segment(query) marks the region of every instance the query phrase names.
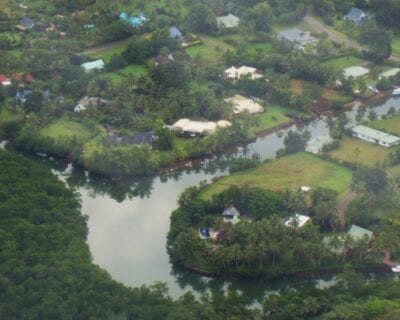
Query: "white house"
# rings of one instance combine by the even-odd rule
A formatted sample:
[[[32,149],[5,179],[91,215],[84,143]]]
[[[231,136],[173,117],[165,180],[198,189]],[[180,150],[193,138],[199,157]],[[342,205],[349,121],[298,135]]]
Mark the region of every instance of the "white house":
[[[388,78],[398,75],[400,72],[400,68],[392,68],[394,69],[387,70],[387,71],[380,74],[379,76],[379,80],[383,78]]]
[[[86,71],[84,72],[89,72],[93,70],[101,70],[103,69],[105,65],[103,60],[102,59],[98,59],[98,60],[93,61],[82,64],[81,67]]]
[[[357,126],[352,129],[352,134],[353,136],[366,141],[378,144],[382,146],[389,147],[395,146],[400,144],[400,138],[396,136],[377,130],[361,125]]]
[[[310,217],[296,213],[295,215],[287,219],[284,224],[288,227],[295,227],[300,228],[306,225],[311,219]]]
[[[256,114],[264,112],[264,108],[259,104],[253,100],[251,99],[246,98],[240,95],[234,95],[233,97],[225,99],[224,102],[225,102],[232,105],[233,110],[233,114],[239,114],[247,111],[250,114]]]
[[[86,110],[89,106],[93,105],[93,106],[102,104],[106,104],[110,102],[109,101],[104,99],[102,99],[95,97],[90,97],[86,96],[77,102],[79,103],[74,107],[74,112],[80,112]]]
[[[224,73],[225,77],[232,80],[237,80],[241,78],[242,77],[249,76],[251,80],[257,79],[262,77],[262,75],[258,73],[256,68],[246,66],[242,66],[238,68],[232,66],[232,67],[225,70]]]
[[[217,122],[207,121],[209,122],[203,121],[194,121],[187,119],[180,119],[170,127],[172,131],[179,133],[188,135],[192,136],[199,135],[208,135],[213,133],[219,128],[224,128],[228,127],[232,125],[229,121],[223,120]]]
[[[221,16],[216,18],[217,22],[217,26],[219,29],[228,28],[233,28],[238,26],[240,21],[240,18],[232,14],[229,14],[225,16]]]

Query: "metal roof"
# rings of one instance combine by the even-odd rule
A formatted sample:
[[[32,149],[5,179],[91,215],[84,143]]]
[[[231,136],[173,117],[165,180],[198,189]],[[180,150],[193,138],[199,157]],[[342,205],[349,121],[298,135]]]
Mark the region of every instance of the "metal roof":
[[[240,20],[241,19],[236,16],[231,14],[229,14],[225,16],[221,16],[216,18],[218,27],[221,28],[232,28],[238,26]]]
[[[371,128],[361,125],[360,125],[353,128],[352,131],[358,135],[363,135],[369,138],[380,141],[385,142],[388,144],[392,144],[400,141],[400,138],[396,136]]]

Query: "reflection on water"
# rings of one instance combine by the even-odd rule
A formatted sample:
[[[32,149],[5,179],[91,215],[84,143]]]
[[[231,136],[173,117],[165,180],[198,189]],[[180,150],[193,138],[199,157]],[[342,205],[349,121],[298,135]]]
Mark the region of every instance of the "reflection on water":
[[[177,206],[178,195],[188,187],[199,184],[202,180],[211,181],[212,178],[226,174],[226,159],[240,155],[258,153],[263,159],[275,157],[277,151],[283,147],[283,140],[289,130],[309,130],[313,139],[329,132],[326,122],[326,118],[322,117],[304,125],[295,125],[278,133],[273,133],[259,139],[245,147],[238,148],[229,154],[202,161],[193,161],[189,167],[160,175],[155,177],[110,179],[88,174],[84,171],[58,161],[49,161],[40,157],[38,161],[46,161],[58,175],[82,195],[82,212],[89,217],[88,224],[89,229],[88,242],[95,262],[110,273],[113,278],[129,286],[151,285],[157,281],[166,282],[173,297],[177,297],[190,290],[196,294],[212,291],[220,291],[229,287],[243,292],[249,302],[263,297],[266,293],[288,288],[296,288],[300,290],[307,287],[329,285],[332,277],[304,280],[288,278],[264,282],[260,281],[231,279],[227,280],[207,278],[171,265],[166,249],[166,236],[169,229],[169,218],[171,213]],[[399,100],[389,99],[386,103],[373,109],[380,116],[386,114],[393,105],[398,111],[400,107]],[[357,114],[357,106],[347,113],[352,123],[362,120]],[[363,116],[364,120],[368,114],[368,109]]]

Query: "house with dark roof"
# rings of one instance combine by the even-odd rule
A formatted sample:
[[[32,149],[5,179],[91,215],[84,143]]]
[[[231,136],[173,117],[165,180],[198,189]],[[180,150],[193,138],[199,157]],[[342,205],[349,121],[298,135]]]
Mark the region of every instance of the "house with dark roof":
[[[26,17],[22,18],[16,26],[17,29],[21,31],[27,31],[32,29],[36,24],[36,22],[29,18]]]
[[[297,48],[303,50],[307,46],[315,44],[318,40],[309,33],[311,32],[304,31],[300,29],[296,28],[291,28],[293,29],[284,30],[280,32],[277,34],[277,38],[282,41],[287,41],[285,42],[291,43]]]
[[[183,33],[175,26],[169,28],[169,37],[177,40],[182,41],[183,39]]]
[[[25,89],[21,91],[17,91],[15,98],[18,103],[22,104],[26,102],[26,98],[31,94],[32,94],[32,90],[28,89]]]
[[[151,131],[149,132],[137,133],[133,135],[129,135],[121,136],[115,134],[111,134],[106,137],[106,139],[109,143],[113,144],[130,145],[139,145],[146,144],[150,145],[154,142],[155,138],[155,134]]]
[[[344,18],[345,20],[353,22],[354,24],[358,26],[359,25],[366,20],[370,19],[369,18],[369,16],[362,10],[358,8],[353,7],[349,12],[348,14],[344,16]]]

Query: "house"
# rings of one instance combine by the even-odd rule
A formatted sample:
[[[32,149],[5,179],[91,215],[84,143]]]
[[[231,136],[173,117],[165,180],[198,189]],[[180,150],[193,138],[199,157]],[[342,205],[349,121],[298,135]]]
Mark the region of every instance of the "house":
[[[371,231],[363,228],[356,225],[352,225],[347,234],[349,236],[355,241],[360,241],[365,239],[368,243],[374,239],[374,233]],[[350,246],[349,246],[350,248],[352,247]]]
[[[393,77],[399,74],[400,72],[400,68],[392,68],[394,69],[387,70],[387,71],[380,74],[379,76],[379,80],[381,80],[383,78],[388,78]]]
[[[284,222],[285,226],[290,227],[296,227],[300,228],[304,226],[310,221],[311,221],[311,218],[307,216],[299,214],[296,213],[295,215],[289,218]]]
[[[164,65],[175,61],[174,56],[170,53],[168,54],[158,54],[154,59],[156,67],[158,65]]]
[[[311,187],[305,186],[301,186],[300,190],[305,193],[308,193],[311,189]]]
[[[374,129],[361,125],[357,126],[352,129],[352,134],[353,136],[366,141],[378,144],[385,147],[390,147],[395,146],[400,144],[400,138],[396,136]]]
[[[3,86],[7,86],[11,85],[11,81],[6,75],[2,74],[0,74],[0,84]]]
[[[194,121],[187,119],[180,119],[174,124],[169,128],[173,131],[180,134],[192,136],[201,135],[208,135],[213,133],[219,128],[224,128],[228,127],[232,125],[229,121],[222,120],[215,122]]]
[[[155,139],[155,134],[151,131],[149,132],[137,133],[133,135],[120,136],[113,134],[108,135],[106,139],[109,143],[115,144],[128,145],[140,145],[145,144],[152,145]]]
[[[240,95],[235,95],[235,96],[225,99],[224,102],[225,102],[232,105],[234,115],[235,114],[239,114],[244,112],[248,112],[250,114],[256,114],[264,112],[264,108],[259,104],[253,100],[251,99],[246,98]]]
[[[225,16],[221,16],[216,18],[217,22],[217,26],[219,29],[228,28],[233,28],[238,26],[240,21],[240,18],[232,14],[229,14]]]
[[[239,222],[240,222],[240,213],[234,206],[230,206],[224,210],[222,214],[223,216],[223,221],[226,223],[231,223],[235,225],[236,224]]]
[[[32,94],[32,90],[28,89],[25,89],[21,91],[17,91],[15,98],[18,103],[22,104],[26,102],[26,98],[31,94]]]
[[[16,26],[17,29],[21,31],[28,31],[32,29],[36,24],[36,22],[29,18],[26,17],[22,18]]]
[[[240,79],[240,78],[248,76],[248,77],[253,80],[264,77],[261,74],[257,73],[257,69],[252,67],[244,66],[237,68],[233,66],[232,67],[225,70],[224,74],[227,79],[236,80]]]
[[[84,24],[83,27],[84,30],[91,30],[96,28],[96,25],[94,24]]]
[[[208,239],[211,238],[211,230],[210,228],[206,228],[202,227],[200,228],[199,229],[199,234],[200,238],[204,240],[204,239]]]
[[[288,42],[292,44],[297,48],[303,51],[305,47],[311,45],[315,44],[318,40],[310,34],[310,33],[297,28],[293,28],[291,29],[285,30],[278,33],[277,36],[279,40]]]
[[[343,74],[345,78],[349,78],[351,77],[355,79],[357,79],[367,75],[369,73],[369,69],[366,68],[361,66],[353,66],[346,68],[343,70]]]
[[[16,73],[12,75],[12,78],[16,81],[21,81],[25,82],[29,84],[34,81],[34,77],[29,73],[26,74],[22,73]]]
[[[175,26],[169,28],[169,37],[177,40],[182,41],[183,39],[183,35],[181,31]]]
[[[89,106],[94,105],[103,105],[109,103],[109,101],[104,99],[102,99],[95,97],[90,97],[86,96],[82,98],[75,107],[74,110],[74,112],[80,112],[86,110]]]
[[[82,64],[81,67],[84,68],[85,72],[89,72],[93,70],[101,70],[103,69],[105,65],[103,60],[101,59],[99,59],[94,61],[85,63]]]
[[[124,12],[121,12],[119,16],[120,19],[128,24],[133,27],[139,27],[143,25],[148,19],[146,15],[143,13],[140,14],[136,16],[132,16]]]
[[[344,16],[344,18],[345,20],[353,22],[354,24],[358,26],[359,25],[363,22],[369,18],[369,16],[362,10],[358,8],[353,7],[349,12],[348,14]]]
[[[331,135],[326,135],[322,136],[318,137],[320,138],[313,139],[306,143],[305,151],[311,153],[315,154],[319,154],[322,152],[323,146],[332,143],[334,140],[329,136]]]

